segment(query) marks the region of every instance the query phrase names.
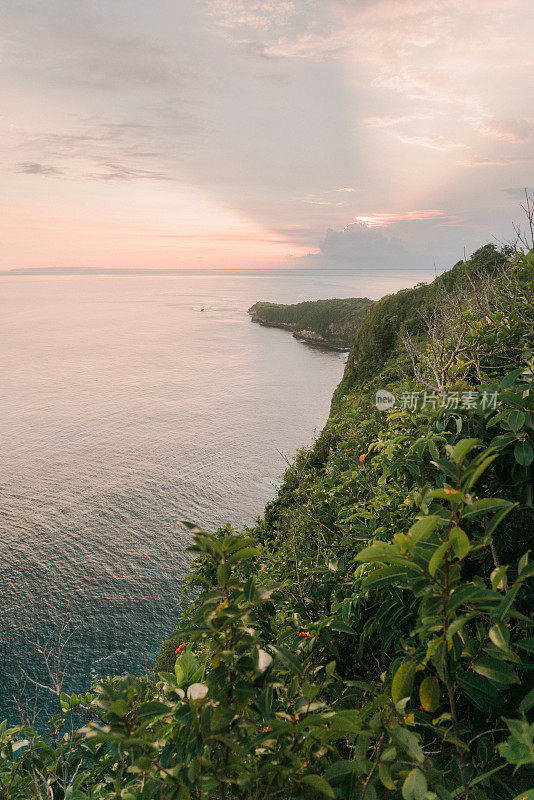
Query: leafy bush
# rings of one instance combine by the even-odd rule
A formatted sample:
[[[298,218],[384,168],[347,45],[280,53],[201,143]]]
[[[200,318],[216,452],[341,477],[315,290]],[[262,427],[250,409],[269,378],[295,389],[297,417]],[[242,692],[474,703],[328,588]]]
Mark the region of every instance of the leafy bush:
[[[170,640],[164,644],[153,677],[117,677],[101,682],[90,695],[61,695],[62,711],[44,739],[27,726],[0,726],[0,795],[16,800],[35,798],[86,800],[204,799],[235,800],[338,798],[361,800],[534,799],[534,691],[532,501],[534,355],[527,344],[532,318],[509,305],[510,325],[490,325],[475,336],[489,337],[489,357],[481,360],[481,383],[461,367],[450,372],[451,389],[498,396],[498,404],[378,411],[372,401],[377,381],[390,374],[389,388],[398,395],[419,388],[401,346],[401,327],[431,300],[426,287],[419,287],[386,307],[403,309],[390,342],[373,342],[349,368],[326,429],[312,452],[302,451],[288,472],[278,497],[253,529],[237,533],[226,527],[211,535],[190,525],[195,556],[189,581],[197,594]],[[509,266],[532,299],[532,256],[519,255]],[[382,347],[373,380],[361,383],[376,348]],[[450,287],[465,274],[464,265],[442,280]],[[486,248],[478,260],[491,260],[496,251]]]

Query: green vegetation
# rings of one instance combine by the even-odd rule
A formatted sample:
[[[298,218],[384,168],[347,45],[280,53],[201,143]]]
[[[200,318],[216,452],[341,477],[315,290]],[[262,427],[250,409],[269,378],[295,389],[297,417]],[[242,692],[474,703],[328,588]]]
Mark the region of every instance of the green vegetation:
[[[231,800],[342,798],[358,800],[481,800],[534,798],[534,672],[532,522],[532,466],[534,458],[534,253],[504,254],[489,245],[433,283],[386,297],[370,309],[356,336],[342,384],[335,395],[329,422],[313,449],[301,452],[286,474],[280,492],[254,528],[238,534],[227,526],[212,536],[192,526],[194,559],[189,583],[197,593],[172,637],[163,645],[155,674],[143,678],[117,677],[101,682],[90,695],[61,695],[62,714],[44,740],[26,726],[0,727],[0,796],[16,800],[29,798]],[[378,387],[392,392],[403,401],[390,411],[377,411],[373,398]],[[85,727],[65,727],[81,713]],[[428,401],[411,408],[413,396]]]
[[[285,328],[292,331],[294,336],[314,344],[339,348],[349,348],[352,344],[356,332],[372,302],[366,298],[347,298],[301,302],[297,304],[285,305],[266,302],[258,302],[249,309],[252,321],[268,326]]]
[[[457,263],[452,269],[440,276],[430,284],[421,284],[413,289],[407,289],[384,297],[376,303],[355,337],[343,379],[336,393],[336,398],[372,379],[377,386],[381,382],[388,384],[410,374],[408,357],[401,337],[405,330],[419,331],[423,329],[423,316],[426,311],[438,305],[443,297],[463,286],[472,287],[469,278],[479,275],[493,276],[506,264],[506,251],[499,251],[490,243],[475,252],[469,261]],[[465,297],[466,305],[470,301]]]

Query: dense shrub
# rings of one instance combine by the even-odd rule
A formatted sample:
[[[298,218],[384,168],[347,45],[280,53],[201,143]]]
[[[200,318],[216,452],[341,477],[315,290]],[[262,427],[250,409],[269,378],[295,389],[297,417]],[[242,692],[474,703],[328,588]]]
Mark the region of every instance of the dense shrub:
[[[51,736],[43,738],[27,727],[0,728],[0,796],[16,799],[137,800],[152,798],[224,798],[297,800],[314,797],[404,800],[534,798],[534,689],[532,518],[532,465],[534,458],[532,308],[509,305],[507,316],[476,319],[476,305],[464,297],[473,333],[468,345],[483,353],[478,365],[482,380],[476,384],[461,352],[447,374],[449,391],[496,398],[494,402],[377,411],[372,398],[381,381],[399,397],[420,390],[402,346],[402,327],[431,304],[433,288],[419,287],[384,300],[392,325],[380,340],[357,338],[350,364],[325,431],[313,451],[302,451],[288,472],[278,497],[253,529],[238,534],[226,526],[212,536],[192,526],[195,556],[189,581],[197,595],[163,648],[153,677],[117,677],[100,683],[91,695],[61,695],[63,715],[52,723]],[[532,300],[534,257],[522,254],[507,262],[513,279]],[[477,268],[502,267],[503,255],[484,247],[473,262]],[[441,280],[451,290],[475,266],[462,264]],[[65,720],[85,717],[84,727],[67,731]],[[366,327],[373,336],[378,318]]]

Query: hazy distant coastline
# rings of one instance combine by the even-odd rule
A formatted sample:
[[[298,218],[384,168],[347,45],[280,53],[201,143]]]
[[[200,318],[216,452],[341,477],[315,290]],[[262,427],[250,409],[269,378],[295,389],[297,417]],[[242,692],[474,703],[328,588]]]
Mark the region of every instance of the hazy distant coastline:
[[[425,278],[433,279],[436,275],[426,267],[414,267],[410,270],[397,270],[390,267],[339,267],[316,267],[292,265],[288,267],[208,268],[128,268],[56,267],[13,268],[8,270],[0,270],[0,276],[35,276],[42,275],[57,276],[110,275],[161,275],[166,276],[208,273],[223,274],[233,274],[268,273],[272,275],[294,273],[314,273],[323,275],[330,273],[350,273],[361,275],[381,273],[394,273],[407,276],[423,274]]]
[[[324,273],[328,271],[323,268],[297,267],[292,266],[285,268],[267,268],[263,267],[257,268],[176,268],[172,269],[154,268],[93,268],[89,267],[57,268],[15,268],[8,270],[0,271],[0,275],[20,275],[24,276],[47,275],[67,276],[84,275],[158,275],[167,276],[171,275],[198,274],[205,272],[220,274],[236,273],[241,274],[266,272],[272,274],[296,272],[306,273],[311,272]],[[335,272],[356,271],[352,269],[340,270],[336,268]]]
[[[77,275],[171,275],[196,274],[203,272],[229,273],[234,272],[260,271],[262,270],[240,270],[223,268],[219,269],[215,268],[189,269],[132,268],[49,268],[16,268],[0,272],[0,275],[24,275],[28,276],[43,275],[56,275],[60,276]],[[271,270],[275,272],[278,270]]]

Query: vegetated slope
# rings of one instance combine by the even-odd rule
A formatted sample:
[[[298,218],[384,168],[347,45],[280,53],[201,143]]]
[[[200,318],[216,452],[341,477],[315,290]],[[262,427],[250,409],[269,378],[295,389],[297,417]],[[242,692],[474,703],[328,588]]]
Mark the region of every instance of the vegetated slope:
[[[252,321],[268,326],[284,328],[292,331],[294,336],[314,344],[338,348],[347,348],[351,346],[354,336],[368,309],[372,306],[373,302],[366,298],[345,298],[302,302],[288,305],[265,302],[258,302],[249,309]]]
[[[463,285],[468,287],[470,277],[481,273],[494,274],[506,263],[506,251],[500,251],[490,243],[476,251],[467,262],[460,261],[453,268],[439,276],[431,284],[420,284],[412,289],[406,289],[382,298],[375,304],[356,333],[342,381],[335,395],[335,400],[354,387],[362,388],[369,379],[380,379],[388,381],[413,374],[409,366],[409,359],[400,339],[404,330],[423,331],[423,315],[426,309],[432,308],[441,301],[443,295],[454,291]],[[386,365],[390,368],[382,375]]]
[[[0,785],[19,800],[46,796],[45,781],[74,800],[161,798],[239,800],[334,798],[353,800],[487,800],[531,797],[534,778],[533,676],[534,672],[532,525],[534,277],[534,255],[500,253],[489,245],[433,284],[393,295],[374,305],[360,328],[326,428],[313,450],[301,452],[286,474],[280,493],[254,528],[239,534],[227,527],[212,535],[190,526],[196,555],[190,581],[198,596],[181,616],[178,629],[163,646],[156,676],[112,678],[102,682],[92,695],[61,695],[64,715],[81,711],[89,723],[80,734],[50,737],[47,746],[28,728],[0,729]],[[381,386],[402,400],[386,413],[374,407],[374,392]],[[413,405],[414,395],[427,401]]]

